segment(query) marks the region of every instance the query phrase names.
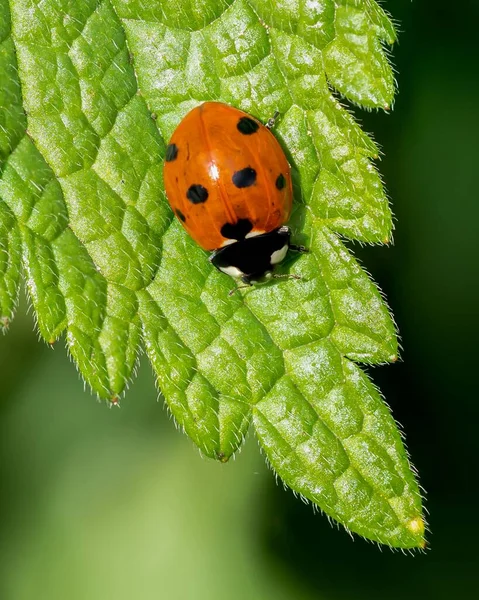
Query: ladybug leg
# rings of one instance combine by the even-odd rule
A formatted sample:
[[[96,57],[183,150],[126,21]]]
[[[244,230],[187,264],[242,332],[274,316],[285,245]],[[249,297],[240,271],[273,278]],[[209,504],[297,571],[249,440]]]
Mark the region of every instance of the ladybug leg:
[[[309,251],[309,249],[304,246],[300,245],[289,244],[289,249],[300,253],[308,253]]]
[[[252,283],[248,283],[245,285],[237,286],[231,290],[230,291],[228,295],[231,297],[232,296],[241,289],[252,287],[253,285]]]
[[[275,111],[274,116],[269,119],[265,125],[266,128],[268,129],[272,129],[274,126],[280,114],[279,111]]]

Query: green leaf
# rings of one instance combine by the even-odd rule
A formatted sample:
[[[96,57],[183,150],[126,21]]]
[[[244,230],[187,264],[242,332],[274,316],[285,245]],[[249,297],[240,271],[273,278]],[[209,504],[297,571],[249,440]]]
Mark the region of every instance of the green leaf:
[[[251,422],[270,463],[284,481],[347,528],[375,541],[399,547],[423,547],[424,535],[420,493],[395,423],[377,390],[354,362],[373,364],[397,360],[395,326],[377,288],[338,237],[381,244],[391,239],[392,217],[379,176],[371,161],[379,150],[332,94],[330,86],[364,108],[388,107],[393,101],[394,78],[381,44],[395,41],[394,27],[374,0],[281,0],[182,0],[178,2],[127,0],[69,2],[57,0],[0,0],[0,307],[4,328],[12,317],[22,268],[42,337],[52,344],[65,332],[68,348],[85,380],[98,395],[116,403],[133,373],[141,343],[156,372],[159,386],[177,422],[206,455],[224,461],[240,448]],[[275,132],[292,164],[296,203],[291,223],[296,241],[309,246],[309,254],[288,259],[281,271],[300,275],[300,281],[285,280],[229,297],[232,281],[212,268],[204,252],[188,237],[172,215],[163,191],[162,166],[166,140],[188,110],[206,99],[228,102],[266,121],[277,109],[282,115]]]

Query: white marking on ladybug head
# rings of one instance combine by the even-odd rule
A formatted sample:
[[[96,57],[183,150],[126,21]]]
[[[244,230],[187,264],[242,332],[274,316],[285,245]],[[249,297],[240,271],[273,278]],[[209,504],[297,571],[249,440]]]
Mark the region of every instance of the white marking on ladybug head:
[[[237,279],[242,277],[244,274],[241,270],[236,267],[232,266],[227,266],[229,267],[219,267],[220,270],[224,273],[232,277]]]
[[[221,245],[220,247],[222,248],[229,245],[233,244],[237,242],[237,240],[233,239],[225,239]]]
[[[246,234],[245,238],[251,238],[257,236],[262,235],[266,232],[265,231],[257,230],[253,231],[252,231]]]
[[[287,253],[288,249],[288,245],[286,243],[286,245],[272,253],[271,256],[270,261],[272,265],[274,265],[278,264],[283,261]]]

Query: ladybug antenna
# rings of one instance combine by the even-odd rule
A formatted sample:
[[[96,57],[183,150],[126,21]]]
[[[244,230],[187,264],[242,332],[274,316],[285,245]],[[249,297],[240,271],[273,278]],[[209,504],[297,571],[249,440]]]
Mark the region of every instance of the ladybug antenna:
[[[308,253],[309,251],[309,249],[302,245],[298,245],[290,244],[289,247],[290,250],[300,253]]]
[[[273,276],[271,276],[275,279],[281,279],[279,278],[290,279],[300,280],[303,278],[302,277],[296,274],[273,274]]]

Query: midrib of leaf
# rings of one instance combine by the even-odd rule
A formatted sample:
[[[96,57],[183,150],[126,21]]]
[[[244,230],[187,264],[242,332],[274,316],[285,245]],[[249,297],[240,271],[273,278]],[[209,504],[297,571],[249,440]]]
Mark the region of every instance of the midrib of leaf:
[[[347,36],[326,34],[303,42],[292,29],[291,20],[261,1],[215,3],[213,14],[198,9],[187,23],[182,10],[168,14],[168,5],[151,3],[135,16],[140,4],[85,2],[66,16],[45,2],[27,23],[24,14],[28,2],[11,2],[16,43],[30,136],[12,154],[4,170],[0,191],[9,212],[7,229],[14,213],[23,235],[24,263],[41,333],[51,342],[66,328],[69,347],[87,381],[102,397],[117,398],[134,369],[141,321],[146,349],[157,373],[159,384],[178,422],[206,454],[225,460],[241,445],[253,412],[257,432],[271,462],[283,480],[352,530],[384,543],[408,547],[422,544],[420,496],[392,418],[374,387],[349,359],[374,363],[395,360],[397,349],[393,325],[379,293],[332,231],[363,241],[388,241],[392,218],[378,177],[369,160],[378,150],[330,95],[321,65],[330,65],[329,78],[341,92],[366,105],[387,105],[392,98],[392,82],[363,95],[331,75],[357,49]],[[277,130],[293,165],[297,187],[309,207],[296,210],[293,229],[304,232],[312,253],[290,266],[303,280],[255,290],[244,297],[227,297],[232,283],[211,269],[203,254],[172,220],[162,191],[161,164],[165,142],[183,114],[201,99],[229,101],[265,119],[279,108],[283,119]],[[23,166],[37,160],[43,167],[29,174],[30,182],[44,172],[31,206],[37,206],[49,185],[52,205],[68,210],[71,230],[61,218],[56,227],[32,226],[22,212],[30,189],[14,199],[15,160]],[[343,23],[351,10],[372,14],[370,35],[391,39],[386,17],[374,3],[366,2],[367,13],[338,1],[335,8]],[[320,355],[323,380],[311,383],[311,367]],[[218,43],[232,43],[235,52],[222,61]],[[281,19],[267,34],[257,15],[267,22],[270,16]],[[372,75],[389,65],[381,52],[378,64],[371,66]],[[164,65],[151,50],[161,46]],[[175,80],[175,64],[186,67]],[[40,100],[42,77],[48,93]],[[154,126],[150,113],[156,113],[158,129]],[[334,7],[332,2],[323,2],[326,11]],[[49,81],[49,68],[57,77]]]

